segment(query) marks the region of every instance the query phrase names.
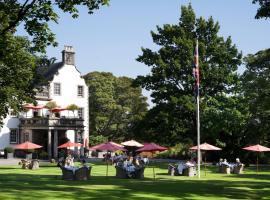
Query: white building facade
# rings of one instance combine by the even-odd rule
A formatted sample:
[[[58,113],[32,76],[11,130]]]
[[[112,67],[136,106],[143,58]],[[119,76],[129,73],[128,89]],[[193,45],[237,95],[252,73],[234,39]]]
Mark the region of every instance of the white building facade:
[[[21,113],[17,116],[8,115],[4,122],[4,126],[0,130],[0,149],[10,146],[12,147],[17,144],[27,141],[29,141],[43,146],[43,150],[47,152],[49,158],[58,157],[58,146],[69,140],[73,142],[78,142],[83,144],[83,146],[87,145],[89,135],[88,92],[88,88],[82,76],[75,66],[75,52],[71,46],[66,46],[62,52],[62,62],[51,64],[45,71],[43,75],[48,82],[48,84],[41,86],[42,90],[36,95],[37,106],[27,109],[25,113]],[[50,101],[54,101],[58,107],[57,113],[48,109],[44,106]],[[78,105],[79,109],[74,111],[66,110],[67,107],[72,104]]]

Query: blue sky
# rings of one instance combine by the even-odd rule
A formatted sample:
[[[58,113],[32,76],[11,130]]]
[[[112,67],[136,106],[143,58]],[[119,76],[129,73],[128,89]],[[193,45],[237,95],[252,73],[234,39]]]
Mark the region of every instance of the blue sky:
[[[251,53],[255,53],[260,50],[268,48],[270,43],[270,19],[255,20],[254,17],[258,6],[251,3],[253,0],[167,0],[110,0],[110,7],[103,7],[92,15],[88,15],[86,9],[80,7],[80,17],[74,21],[70,15],[59,12],[59,24],[50,26],[56,35],[59,46],[55,48],[49,47],[47,51],[49,57],[55,57],[61,60],[61,52],[64,45],[72,45],[76,52],[76,65],[83,75],[92,71],[102,71],[111,72],[117,76],[127,76],[135,78],[138,75],[144,75],[150,72],[149,68],[135,60],[141,53],[141,47],[156,48],[152,41],[150,30],[156,30],[157,25],[161,26],[164,24],[174,24],[178,23],[181,5],[187,5],[190,1],[197,16],[202,16],[206,18],[213,16],[214,20],[220,22],[220,35],[226,37],[231,36],[233,42],[244,55]],[[145,93],[148,97],[150,93]]]
[[[156,48],[153,43],[150,33],[151,30],[156,30],[156,25],[162,26],[164,24],[176,24],[180,16],[180,9],[181,5],[187,5],[191,2],[197,16],[202,16],[206,18],[213,16],[214,20],[220,22],[220,35],[226,37],[231,36],[233,41],[244,54],[254,53],[262,49],[268,48],[270,43],[270,20],[255,20],[254,17],[256,12],[257,6],[248,1],[240,0],[237,1],[233,0],[171,0],[110,0],[110,7],[103,7],[92,15],[88,15],[86,9],[80,7],[80,17],[74,21],[68,14],[59,13],[60,19],[58,24],[52,26],[52,31],[56,33],[56,38],[60,45],[56,48],[48,47],[48,56],[61,59],[61,52],[65,44],[73,46],[76,52],[76,64],[78,69],[84,74],[93,71],[104,71],[111,72],[117,76],[125,76],[134,77],[149,73],[149,68],[135,60],[141,53],[141,47]]]

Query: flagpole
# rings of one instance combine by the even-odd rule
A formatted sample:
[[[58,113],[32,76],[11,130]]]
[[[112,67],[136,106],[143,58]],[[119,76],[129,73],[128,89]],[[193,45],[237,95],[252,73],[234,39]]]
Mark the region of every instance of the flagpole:
[[[197,81],[196,85],[197,89],[196,102],[197,103],[196,110],[197,128],[197,159],[198,175],[199,180],[200,178],[200,163],[201,159],[200,146],[200,104],[199,99],[200,101],[199,94],[199,63],[198,46],[198,38],[196,41],[196,59]]]
[[[201,157],[200,152],[200,114],[199,110],[200,112],[199,107],[199,95],[197,95],[197,113],[196,111],[197,117],[196,115],[197,121],[197,148],[198,146],[197,151],[197,158],[198,174],[198,178],[200,178],[200,159],[201,161],[200,155]]]

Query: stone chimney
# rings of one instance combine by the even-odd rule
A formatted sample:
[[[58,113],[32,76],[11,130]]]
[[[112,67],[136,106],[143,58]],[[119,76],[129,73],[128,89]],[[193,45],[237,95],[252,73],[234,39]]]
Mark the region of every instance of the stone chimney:
[[[64,49],[62,52],[62,61],[64,64],[71,65],[75,65],[75,54],[74,50],[72,46],[66,46],[65,44]]]

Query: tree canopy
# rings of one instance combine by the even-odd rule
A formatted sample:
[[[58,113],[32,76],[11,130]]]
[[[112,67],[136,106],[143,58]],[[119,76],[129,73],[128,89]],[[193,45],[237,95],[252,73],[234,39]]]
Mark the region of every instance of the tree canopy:
[[[155,106],[147,113],[146,120],[143,124],[140,133],[148,140],[159,140],[160,143],[171,145],[188,138],[195,140],[196,134],[195,100],[194,95],[194,80],[192,76],[192,69],[194,57],[194,50],[197,38],[199,42],[200,83],[201,111],[201,116],[205,122],[201,124],[203,131],[201,136],[205,138],[212,134],[212,140],[217,143],[215,138],[220,133],[214,130],[212,133],[208,133],[207,125],[214,118],[213,114],[210,121],[207,110],[216,107],[221,98],[225,99],[235,94],[237,90],[239,82],[239,78],[237,72],[238,67],[241,63],[241,54],[233,43],[230,37],[226,39],[218,35],[220,27],[218,23],[214,21],[212,17],[206,20],[201,17],[197,19],[191,5],[181,7],[181,16],[178,24],[174,25],[166,24],[162,27],[157,26],[157,32],[152,31],[151,33],[154,43],[160,47],[157,51],[153,51],[147,48],[142,48],[142,54],[136,59],[151,68],[151,74],[144,76],[138,76],[135,81],[135,84],[152,91],[152,95]],[[219,132],[224,124],[220,123]]]
[[[49,27],[49,22],[59,23],[58,22],[59,17],[56,11],[57,9],[71,14],[73,18],[77,18],[79,16],[79,12],[76,6],[82,5],[88,8],[89,14],[92,14],[94,10],[99,8],[102,5],[108,4],[108,0],[78,0],[74,1],[68,0],[62,1],[64,0],[33,0],[15,1],[5,0],[0,2],[0,36],[2,37],[9,33],[13,34],[16,32],[17,28],[20,24],[23,24],[24,28],[31,38],[32,43],[31,47],[33,51],[45,52],[46,47],[49,45],[57,45],[54,33],[52,33]]]
[[[67,1],[57,0],[53,1],[49,0],[27,0],[23,1],[15,0],[4,0],[0,2],[0,125],[6,116],[11,108],[15,113],[23,108],[21,104],[34,101],[35,92],[33,89],[41,79],[37,72],[37,66],[45,64],[44,56],[40,56],[40,53],[45,53],[46,47],[49,45],[56,45],[55,36],[49,28],[49,24],[53,22],[57,23],[59,17],[56,13],[60,10],[71,14],[73,18],[78,17],[78,11],[77,6],[81,5],[87,7],[90,14],[101,6],[107,4],[109,0],[78,0],[74,1],[66,0]],[[28,34],[29,38],[25,37],[16,36],[16,32],[19,25],[22,25]]]
[[[256,19],[265,18],[269,18],[270,16],[270,1],[268,0],[253,0],[253,2],[252,0],[253,4],[259,3],[259,9],[258,7],[257,12],[255,16]]]
[[[270,141],[269,134],[270,126],[269,128],[270,112],[270,81],[269,83],[270,75],[270,49],[266,49],[258,52],[253,55],[249,55],[245,58],[246,68],[242,76],[243,94],[245,97],[247,102],[246,104],[249,108],[251,116],[250,118],[248,130],[248,136],[247,141],[254,144],[255,143],[265,144],[268,145]]]
[[[126,77],[114,77],[111,73],[101,72],[92,72],[84,76],[84,77],[89,88],[89,129],[92,135],[98,136],[101,135],[106,137],[111,140],[121,141],[121,140],[133,138],[134,134],[133,130],[137,124],[138,121],[142,119],[145,114],[147,110],[147,104],[146,102],[147,98],[142,95],[142,91],[140,87],[132,87],[133,79]]]

